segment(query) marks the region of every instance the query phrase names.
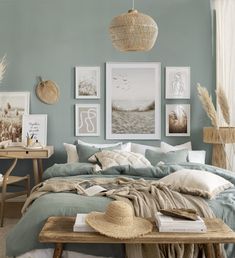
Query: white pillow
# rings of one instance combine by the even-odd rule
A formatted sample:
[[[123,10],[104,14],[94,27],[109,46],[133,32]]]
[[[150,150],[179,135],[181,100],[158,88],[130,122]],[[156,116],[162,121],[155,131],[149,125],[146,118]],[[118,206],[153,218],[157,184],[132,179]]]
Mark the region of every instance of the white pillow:
[[[73,144],[63,143],[64,146],[67,154],[67,163],[70,163],[79,162],[79,159],[76,147],[77,146]]]
[[[186,142],[186,143],[174,146],[171,145],[167,143],[163,142],[161,142],[161,149],[163,152],[167,152],[179,150],[185,149],[190,150],[192,150],[192,146],[190,141],[188,142]]]
[[[219,193],[223,191],[228,188],[233,187],[233,184],[227,180],[215,174],[205,171],[199,170],[183,169],[175,172],[159,180],[161,182],[167,185],[174,190],[184,193],[201,196],[209,199],[215,197]]]
[[[98,160],[102,167],[102,171],[110,167],[122,165],[130,165],[136,168],[149,167],[151,166],[151,164],[142,154],[124,151],[120,150],[116,150],[110,151],[103,150],[100,152],[98,152],[89,158],[89,160],[93,160],[95,158]]]
[[[77,139],[77,143],[79,144],[86,145],[92,147],[98,148],[113,147],[118,146],[122,144],[122,142],[113,143],[109,144],[103,144],[89,143],[82,141],[79,139]]]
[[[151,146],[134,143],[131,143],[131,152],[137,153],[141,154],[145,156],[145,151],[148,149],[155,151],[159,151],[160,149],[160,147]]]
[[[201,150],[197,150],[193,151],[189,151],[188,154],[188,161],[191,162],[196,163],[205,164],[206,152],[207,151]]]
[[[86,145],[91,147],[100,148],[113,147],[122,145],[121,146],[121,150],[127,151],[131,151],[131,144],[130,142],[126,143],[119,142],[115,143],[107,144],[100,144],[90,143],[84,142],[78,139],[77,138],[77,143],[80,144]]]

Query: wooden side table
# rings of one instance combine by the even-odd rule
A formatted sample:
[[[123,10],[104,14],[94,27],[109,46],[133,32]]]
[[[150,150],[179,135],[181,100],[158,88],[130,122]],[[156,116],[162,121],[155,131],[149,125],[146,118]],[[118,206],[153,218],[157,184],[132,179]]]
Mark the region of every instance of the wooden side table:
[[[39,149],[28,148],[20,147],[8,147],[5,149],[0,149],[0,159],[7,159],[8,157],[22,159],[28,159],[32,160],[33,166],[34,179],[35,185],[39,183],[40,182],[42,177],[43,169],[42,159],[47,159],[51,157],[53,155],[54,151],[54,147],[52,146],[46,146],[45,148]]]
[[[122,240],[104,236],[96,232],[73,232],[73,226],[75,221],[75,217],[49,217],[39,235],[39,241],[43,243],[55,243],[54,255],[53,258],[61,258],[63,250],[63,243],[109,243],[138,244],[142,243],[147,244],[174,244],[178,243],[187,244],[203,244],[207,258],[213,258],[212,254],[211,245],[214,245],[214,249],[216,253],[215,257],[219,258],[222,257],[219,243],[235,243],[235,233],[221,220],[216,218],[210,219],[212,218],[204,219],[207,227],[207,232],[203,233],[187,233],[157,232],[156,229],[152,232],[136,238]]]
[[[220,127],[217,129],[214,127],[204,127],[203,130],[203,142],[213,144],[212,155],[212,165],[226,169],[227,167],[226,153],[225,152],[224,145],[227,144],[235,143],[235,127]]]

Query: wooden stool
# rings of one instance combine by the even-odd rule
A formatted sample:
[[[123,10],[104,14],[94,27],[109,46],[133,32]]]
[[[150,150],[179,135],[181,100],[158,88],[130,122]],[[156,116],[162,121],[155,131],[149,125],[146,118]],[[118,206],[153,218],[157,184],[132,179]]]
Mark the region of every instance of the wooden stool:
[[[3,177],[3,179],[0,183],[1,195],[1,201],[0,220],[0,227],[3,227],[5,201],[11,198],[27,194],[28,197],[30,193],[30,179],[29,175],[23,176],[10,176],[11,173],[15,167],[17,162],[17,158],[14,158],[12,163],[11,165],[5,173]],[[12,192],[7,192],[7,187],[10,186],[24,188],[20,191]]]

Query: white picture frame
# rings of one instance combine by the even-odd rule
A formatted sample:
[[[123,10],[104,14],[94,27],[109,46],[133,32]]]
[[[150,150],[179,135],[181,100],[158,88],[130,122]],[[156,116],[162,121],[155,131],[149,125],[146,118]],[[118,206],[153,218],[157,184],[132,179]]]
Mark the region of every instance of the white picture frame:
[[[118,63],[108,62],[106,65],[106,139],[137,139],[141,140],[146,139],[161,139],[161,64],[158,62],[134,62]]]
[[[165,111],[166,117],[165,116],[166,125],[166,136],[190,136],[190,104],[166,104],[166,113]]]
[[[166,67],[165,72],[165,95],[166,99],[190,99],[190,88],[191,82],[190,75],[191,71],[190,67]]]
[[[99,99],[100,97],[100,67],[96,66],[92,67],[84,67],[79,66],[75,67],[75,91],[76,99]]]
[[[100,105],[98,104],[76,104],[75,107],[75,132],[76,136],[99,136],[100,134]]]
[[[30,98],[30,92],[0,92],[0,124],[1,122],[0,131],[0,141],[10,140],[13,142],[9,145],[15,146],[22,145],[22,118],[24,114],[28,114],[29,112]]]
[[[32,143],[36,143],[34,142],[38,141],[38,143],[44,147],[47,145],[47,114],[25,114],[27,115],[23,115],[22,137],[22,141],[25,146],[27,145],[27,138],[32,139]]]

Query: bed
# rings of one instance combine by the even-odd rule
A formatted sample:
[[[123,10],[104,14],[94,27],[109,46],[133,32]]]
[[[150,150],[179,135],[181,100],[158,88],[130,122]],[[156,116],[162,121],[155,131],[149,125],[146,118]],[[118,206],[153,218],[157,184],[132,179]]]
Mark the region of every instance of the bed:
[[[102,161],[102,169],[97,169],[97,164],[86,162],[83,159],[78,162],[63,164],[55,164],[46,170],[43,176],[44,182],[55,182],[69,182],[69,184],[73,184],[78,181],[89,181],[102,179],[109,180],[116,180],[122,178],[135,181],[142,180],[149,182],[157,182],[172,175],[176,175],[177,171],[193,171],[194,175],[198,171],[204,171],[211,175],[216,175],[227,182],[219,191],[213,193],[213,196],[204,195],[200,192],[201,197],[208,205],[216,217],[220,218],[235,231],[235,174],[232,172],[208,165],[183,161],[179,162],[176,160],[173,162],[159,162],[154,153],[157,150],[151,150],[148,159],[152,165],[139,166],[135,166],[136,160],[132,164],[120,165],[113,163],[107,167],[102,159],[96,161]],[[112,196],[106,195],[87,196],[78,191],[74,191],[74,188],[61,188],[47,191],[43,190],[36,197],[31,199],[26,206],[26,211],[21,219],[8,235],[6,241],[7,256],[24,257],[41,257],[48,257],[52,251],[53,245],[39,243],[38,238],[39,233],[48,217],[53,216],[76,216],[77,213],[88,213],[91,211],[104,211],[109,203],[114,200]],[[97,245],[79,244],[75,245],[71,244],[66,244],[65,249],[69,251],[69,257],[82,257],[87,258],[96,256],[101,257],[114,257],[120,258],[124,257],[124,246],[120,245],[102,244]],[[225,246],[226,253],[228,258],[235,258],[235,249],[234,245],[230,244]],[[112,150],[99,150],[99,153],[119,153],[124,150]],[[88,150],[88,155],[82,158],[86,161],[87,157],[97,156],[97,152],[92,154]],[[184,197],[192,195],[187,193],[183,193]],[[75,255],[79,252],[80,256]],[[177,152],[176,156],[180,157]]]

